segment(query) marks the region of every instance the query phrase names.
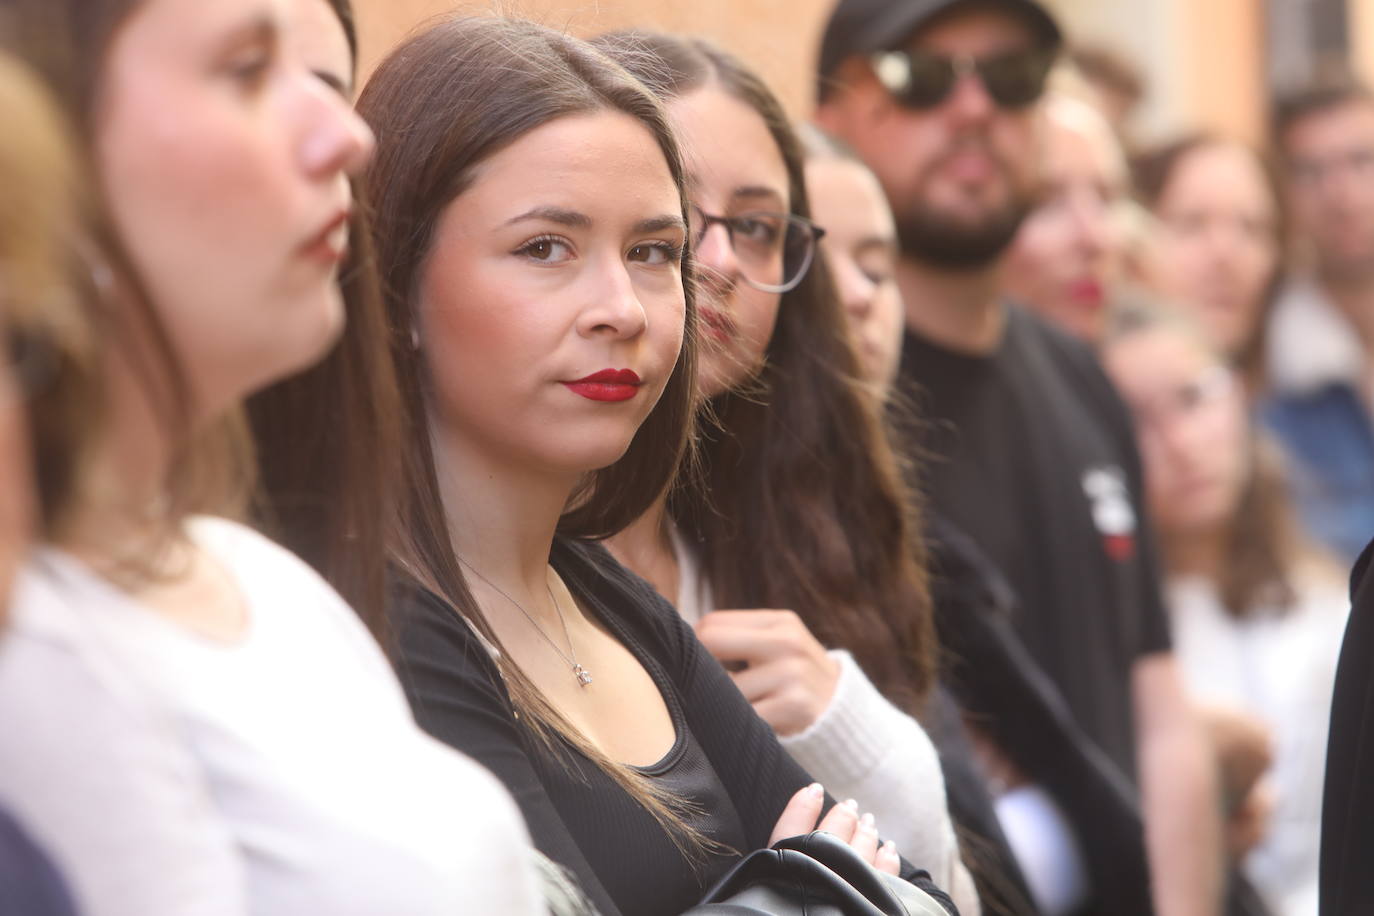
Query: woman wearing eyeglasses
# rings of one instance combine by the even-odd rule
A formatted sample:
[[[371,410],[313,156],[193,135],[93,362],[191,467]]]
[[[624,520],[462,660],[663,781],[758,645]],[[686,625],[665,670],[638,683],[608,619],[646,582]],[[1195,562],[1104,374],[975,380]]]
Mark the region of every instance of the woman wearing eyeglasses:
[[[827,267],[815,254],[822,231],[810,222],[800,146],[776,98],[742,63],[705,42],[651,33],[625,33],[596,40],[664,99],[684,148],[700,297],[700,469],[609,543],[618,557],[670,599],[793,756],[833,792],[853,798],[942,885],[953,889],[961,912],[977,912],[979,901],[960,859],[946,804],[939,763],[931,742],[914,718],[932,686],[935,645],[923,565],[893,455],[886,441],[873,392],[888,380],[865,378]]]
[[[1161,542],[1175,649],[1188,688],[1201,705],[1222,758],[1231,848],[1276,915],[1316,913],[1318,833],[1330,691],[1348,606],[1340,574],[1295,533],[1280,472],[1248,415],[1243,382],[1207,340],[1207,331],[1179,316],[1136,304],[1115,317],[1103,350],[1105,365],[1134,413],[1146,472],[1148,500]],[[1248,790],[1265,768],[1264,755],[1247,767],[1244,754],[1233,753],[1256,729],[1272,749],[1272,763],[1258,794]],[[1272,815],[1263,817],[1267,793],[1272,792]]]

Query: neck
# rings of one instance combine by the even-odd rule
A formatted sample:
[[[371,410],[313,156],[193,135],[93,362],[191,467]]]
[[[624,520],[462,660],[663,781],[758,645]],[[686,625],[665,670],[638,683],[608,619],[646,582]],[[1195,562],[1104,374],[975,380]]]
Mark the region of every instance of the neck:
[[[1229,526],[1219,524],[1214,526],[1186,532],[1176,532],[1163,539],[1165,567],[1170,577],[1190,576],[1202,578],[1214,583],[1220,581],[1225,564],[1226,545],[1229,539]]]
[[[556,527],[577,479],[513,464],[508,457],[495,455],[481,449],[432,417],[432,435],[437,475],[451,542],[467,573],[475,573],[468,583],[479,594],[483,582],[532,611],[549,606],[546,588],[549,556]]]
[[[77,509],[62,544],[97,569],[116,566],[141,544],[156,543],[159,535],[166,533],[161,516],[167,497],[166,482],[172,459],[173,446],[165,426],[136,375],[117,348],[112,348],[104,376],[106,383],[106,414],[101,423],[103,431],[91,451],[88,478],[83,481]],[[139,565],[151,564],[153,557],[139,557]]]
[[[659,497],[647,511],[623,530],[606,541],[606,545],[620,563],[646,580],[669,601],[677,602],[679,572],[670,533],[672,523],[667,511],[667,493]]]
[[[996,264],[987,268],[963,271],[944,270],[926,263],[905,258],[898,264],[897,277],[905,305],[907,327],[936,345],[961,352],[979,355],[992,352],[1000,345],[1006,322],[1005,311],[1000,300],[1001,284],[1000,270]]]

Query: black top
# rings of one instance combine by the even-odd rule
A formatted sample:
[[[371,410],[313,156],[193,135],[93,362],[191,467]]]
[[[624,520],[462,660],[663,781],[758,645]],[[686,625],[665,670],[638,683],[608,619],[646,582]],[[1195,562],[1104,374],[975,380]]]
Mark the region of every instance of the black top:
[[[18,824],[4,811],[0,809],[0,914],[23,914],[27,916],[76,916],[76,910],[63,881],[48,859],[21,830]]]
[[[1054,797],[1073,825],[1083,851],[1093,894],[1085,913],[1118,916],[1150,916],[1153,912],[1143,824],[1134,791],[1124,775],[1080,729],[1054,684],[1030,656],[1012,626],[1015,599],[1002,577],[966,535],[932,512],[929,522],[932,588],[943,655],[942,674],[965,714],[985,728],[993,742],[1025,773]]]
[[[1128,413],[1088,348],[1017,308],[1009,307],[1005,337],[993,354],[977,357],[950,351],[907,333],[900,376],[917,409],[921,424],[913,430],[927,454],[922,489],[936,510],[971,538],[1009,582],[1020,608],[1013,624],[1031,655],[1051,677],[1078,723],[1129,778],[1136,772],[1131,684],[1132,662],[1170,647],[1153,546],[1143,521],[1141,469]]]
[[[514,718],[513,708],[496,666],[479,640],[451,606],[433,594],[412,586],[398,590],[394,608],[397,668],[421,726],[436,737],[477,759],[503,780],[519,804],[537,848],[573,872],[604,916],[679,913],[693,905],[739,858],[734,854],[712,854],[695,864],[688,861],[655,819],[592,763],[563,741],[556,756],[544,749]],[[556,540],[549,560],[577,599],[634,655],[661,691],[678,737],[668,755],[645,771],[702,812],[694,824],[706,837],[743,853],[765,846],[788,799],[812,780],[782,749],[770,728],[756,714],[673,608],[599,546],[563,539]],[[930,890],[928,876],[903,862],[903,876]]]
[[[1374,554],[1374,541],[1360,555],[1351,576],[1352,606],[1336,673],[1328,744],[1321,828],[1320,869],[1320,916],[1352,916],[1374,912],[1374,868],[1369,867],[1374,845],[1374,575],[1368,574]]]

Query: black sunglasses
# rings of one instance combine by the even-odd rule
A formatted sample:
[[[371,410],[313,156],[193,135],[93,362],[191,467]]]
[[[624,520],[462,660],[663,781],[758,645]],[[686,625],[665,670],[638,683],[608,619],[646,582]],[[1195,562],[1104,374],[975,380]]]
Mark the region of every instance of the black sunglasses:
[[[949,96],[962,76],[976,72],[989,96],[998,106],[1008,109],[1023,108],[1033,103],[1043,94],[1048,75],[1056,57],[1054,49],[1036,48],[1009,52],[982,58],[965,55],[953,57],[916,50],[883,51],[872,55],[871,62],[876,76],[889,93],[906,108],[927,109],[937,106]]]

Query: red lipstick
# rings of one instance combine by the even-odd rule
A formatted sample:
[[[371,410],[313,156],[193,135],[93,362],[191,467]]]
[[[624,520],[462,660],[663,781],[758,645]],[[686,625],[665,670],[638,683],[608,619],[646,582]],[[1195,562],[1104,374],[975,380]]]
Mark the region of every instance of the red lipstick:
[[[720,342],[729,341],[734,335],[734,323],[730,318],[715,309],[708,306],[700,306],[698,310],[698,316],[700,320],[699,329],[705,336]]]
[[[634,397],[638,392],[641,381],[636,373],[628,369],[605,369],[580,379],[561,383],[575,393],[590,400],[614,402],[624,401]]]

